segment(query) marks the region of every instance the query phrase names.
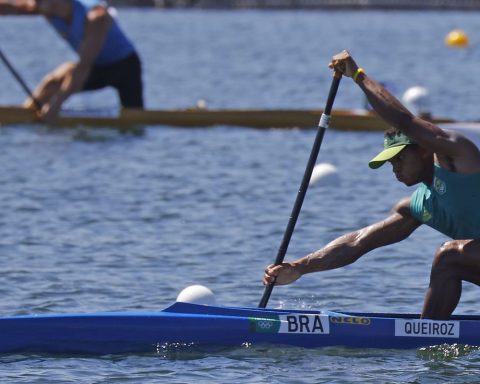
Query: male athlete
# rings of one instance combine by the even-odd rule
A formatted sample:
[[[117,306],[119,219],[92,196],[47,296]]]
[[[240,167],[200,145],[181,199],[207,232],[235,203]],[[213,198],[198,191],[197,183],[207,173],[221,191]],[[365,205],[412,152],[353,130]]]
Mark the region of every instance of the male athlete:
[[[371,250],[403,240],[423,223],[452,238],[437,249],[432,265],[429,285],[424,302],[422,318],[442,320],[448,319],[458,304],[461,295],[462,281],[467,281],[480,286],[480,151],[470,140],[457,133],[444,131],[437,126],[413,115],[381,85],[366,74],[355,62],[346,50],[333,57],[330,67],[355,81],[363,91],[375,111],[393,128],[385,133],[384,150],[370,161],[369,166],[374,169],[389,161],[397,180],[409,186],[420,184],[411,196],[398,202],[389,216],[381,221],[337,238],[323,248],[295,261],[267,267],[263,279],[264,283],[288,284],[293,282],[304,274],[338,268],[352,263]]]
[[[43,15],[53,27],[71,46],[78,54],[78,61],[65,63],[56,68],[53,72],[47,74],[33,93],[34,98],[41,104],[40,117],[45,121],[51,123],[56,120],[62,104],[72,94],[83,91],[95,90],[110,86],[117,90],[123,107],[143,108],[143,94],[141,75],[141,62],[132,43],[124,34],[113,17],[109,13],[105,5],[98,3],[92,7],[86,5],[79,0],[0,0],[0,14],[8,14]],[[23,105],[28,108],[35,108],[35,102],[30,97]]]

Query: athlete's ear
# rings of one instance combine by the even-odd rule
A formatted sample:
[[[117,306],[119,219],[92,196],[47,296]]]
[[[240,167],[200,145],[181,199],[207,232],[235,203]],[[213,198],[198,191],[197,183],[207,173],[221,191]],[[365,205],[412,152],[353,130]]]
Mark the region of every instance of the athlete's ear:
[[[433,152],[432,151],[425,148],[417,145],[416,148],[417,151],[424,161],[430,160],[433,156]]]

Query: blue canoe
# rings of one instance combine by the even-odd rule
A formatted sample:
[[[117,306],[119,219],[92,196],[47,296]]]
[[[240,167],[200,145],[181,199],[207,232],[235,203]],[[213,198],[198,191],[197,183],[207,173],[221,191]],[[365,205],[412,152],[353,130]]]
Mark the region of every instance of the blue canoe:
[[[0,318],[0,353],[95,354],[141,353],[155,352],[160,347],[171,345],[216,346],[240,346],[245,343],[312,348],[335,346],[367,348],[416,348],[447,343],[480,346],[480,316],[455,316],[449,321],[420,320],[418,315],[363,313],[343,313],[324,311],[308,311],[226,307],[201,305],[177,302],[160,312],[121,312],[78,314],[65,314],[5,317]]]

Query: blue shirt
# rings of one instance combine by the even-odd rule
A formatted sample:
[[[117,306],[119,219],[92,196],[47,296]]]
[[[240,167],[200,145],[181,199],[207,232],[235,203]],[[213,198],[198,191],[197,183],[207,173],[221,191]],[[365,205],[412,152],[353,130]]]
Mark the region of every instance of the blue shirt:
[[[47,19],[56,30],[70,45],[77,53],[85,33],[85,26],[87,14],[90,8],[94,4],[90,2],[90,6],[83,3],[77,0],[71,0],[73,8],[71,23],[67,23],[62,19],[58,17],[54,17]],[[107,34],[105,42],[94,64],[96,66],[107,66],[125,58],[135,52],[135,48],[119,27],[114,18],[113,23]]]
[[[421,184],[411,196],[410,209],[415,218],[425,224],[454,239],[480,239],[480,173],[470,174],[464,174],[448,171],[435,164],[434,167],[434,177],[432,185]]]

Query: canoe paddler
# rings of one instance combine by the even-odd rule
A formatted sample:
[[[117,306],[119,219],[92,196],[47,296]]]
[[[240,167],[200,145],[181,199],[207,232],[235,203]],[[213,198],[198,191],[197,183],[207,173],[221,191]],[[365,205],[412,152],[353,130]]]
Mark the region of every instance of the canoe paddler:
[[[34,98],[41,104],[40,117],[47,122],[54,122],[64,101],[71,95],[78,92],[96,90],[107,87],[113,87],[117,90],[122,107],[143,108],[143,93],[141,75],[141,61],[132,43],[125,35],[114,18],[110,14],[105,4],[101,3],[91,6],[85,4],[79,0],[0,0],[0,14],[6,14],[43,15],[53,27],[70,45],[78,54],[78,60],[74,62],[66,62],[45,76],[33,93]],[[29,97],[23,105],[28,108],[34,108],[35,104],[33,99]]]
[[[295,261],[266,267],[263,283],[290,284],[306,273],[339,268],[352,263],[371,250],[403,240],[424,223],[453,239],[439,246],[433,260],[429,282],[421,317],[432,319],[448,319],[460,300],[463,280],[480,286],[480,152],[473,142],[458,133],[446,131],[431,123],[413,115],[381,85],[370,77],[356,63],[346,50],[333,57],[330,67],[353,80],[363,91],[375,111],[393,128],[385,133],[383,150],[370,161],[369,166],[374,170],[387,162],[391,164],[393,172],[398,180],[408,186],[419,185],[412,195],[398,202],[390,215],[381,221],[342,236],[331,242],[323,248]]]

